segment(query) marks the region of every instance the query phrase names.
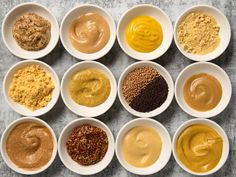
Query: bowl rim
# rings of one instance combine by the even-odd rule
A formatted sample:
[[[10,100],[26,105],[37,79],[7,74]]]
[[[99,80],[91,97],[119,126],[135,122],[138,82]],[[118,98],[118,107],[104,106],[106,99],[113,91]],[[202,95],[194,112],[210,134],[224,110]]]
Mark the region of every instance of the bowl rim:
[[[172,141],[172,152],[175,160],[180,167],[185,171],[193,175],[202,176],[210,175],[216,172],[221,169],[227,160],[228,158],[229,153],[229,149],[230,149],[228,137],[224,130],[220,125],[213,121],[209,119],[203,118],[195,118],[186,121],[179,126],[175,132]],[[186,126],[191,125],[200,124],[209,125],[207,126],[212,125],[216,127],[220,130],[224,137],[222,137],[227,147],[226,148],[226,153],[224,156],[226,156],[225,160],[222,163],[218,168],[216,168],[218,164],[212,169],[210,171],[201,173],[197,172],[195,172],[189,169],[183,164],[181,162],[177,156],[175,145],[178,137],[180,133],[181,134],[184,130],[185,129],[181,130],[181,129]],[[219,131],[212,127],[217,133],[219,133]],[[221,157],[221,158],[223,157],[223,152]],[[178,133],[178,136],[177,135]]]
[[[99,62],[95,61],[82,61],[78,63],[76,63],[69,68],[67,70],[64,74],[62,78],[60,88],[61,86],[60,92],[61,90],[61,96],[64,103],[69,110],[75,114],[79,116],[86,117],[97,117],[105,113],[106,112],[111,108],[115,101],[117,96],[117,82],[113,74],[109,68],[103,64]],[[84,64],[93,64],[101,66],[105,71],[106,69],[107,74],[114,82],[114,84],[113,85],[110,81],[111,88],[114,87],[114,93],[115,91],[114,97],[111,101],[108,107],[102,111],[99,112],[99,113],[91,115],[78,114],[73,108],[71,108],[70,104],[66,101],[65,96],[66,95],[63,88],[66,76],[70,73],[72,69],[76,68]],[[110,92],[110,94],[107,99],[111,96],[112,92]],[[70,99],[72,99],[71,97]]]
[[[201,116],[201,118],[210,118],[215,117],[224,111],[228,105],[231,99],[232,95],[232,85],[229,77],[225,71],[219,66],[216,64],[209,62],[201,61],[203,62],[196,62],[189,65],[184,68],[179,74],[176,79],[175,84],[175,98],[177,102],[177,103],[182,110],[186,113],[194,117],[196,117],[196,115],[195,114],[190,112],[188,108],[186,110],[185,108],[181,103],[179,97],[180,96],[177,96],[178,91],[177,93],[178,88],[177,87],[178,83],[182,76],[184,72],[188,69],[197,65],[210,65],[214,67],[218,70],[220,70],[226,79],[230,86],[230,97],[227,103],[225,101],[225,104],[221,107],[220,111],[216,112],[217,113],[207,115],[205,116]],[[196,111],[201,113],[200,111],[194,110]],[[222,88],[223,90],[223,87]]]
[[[117,30],[116,34],[117,36],[117,40],[119,44],[119,45],[126,55],[127,55],[132,58],[136,60],[143,61],[149,61],[157,59],[164,55],[167,52],[171,45],[173,40],[174,32],[172,23],[170,18],[164,10],[163,10],[159,7],[155,5],[145,3],[143,4],[139,4],[135,5],[132,7],[128,9],[124,12],[123,13],[119,19],[117,26]],[[120,25],[123,20],[128,13],[133,10],[141,7],[145,7],[152,8],[156,9],[156,10],[161,12],[167,19],[169,24],[170,24],[172,31],[172,33],[170,35],[170,43],[167,47],[162,54],[157,57],[153,55],[153,57],[150,57],[145,59],[141,59],[137,57],[133,56],[134,55],[130,53],[124,48],[123,44],[120,39],[122,37],[119,34],[120,29]]]
[[[228,46],[230,42],[232,34],[231,27],[229,22],[227,18],[224,13],[219,10],[219,9],[214,6],[207,4],[197,4],[199,5],[194,5],[184,10],[177,18],[174,25],[174,40],[175,44],[182,55],[183,55],[187,58],[193,61],[202,62],[212,61],[213,60],[217,58],[224,53]],[[218,52],[218,54],[213,57],[207,57],[209,58],[204,60],[195,58],[194,58],[189,55],[186,53],[184,51],[180,45],[177,39],[176,35],[177,29],[177,25],[180,23],[181,19],[189,13],[191,12],[196,8],[207,8],[211,9],[219,14],[224,20],[227,24],[229,28],[230,33],[229,34],[229,39],[227,43],[223,48],[222,52]],[[196,55],[199,57],[197,58],[201,58],[201,55]]]
[[[139,117],[129,121],[122,126],[119,131],[116,137],[115,148],[115,150],[116,156],[118,160],[122,167],[126,169],[128,171],[134,174],[141,175],[149,175],[154,174],[162,170],[168,163],[170,159],[172,152],[172,141],[170,135],[168,131],[164,125],[158,121],[154,119],[146,117]],[[142,168],[144,172],[140,173],[134,170],[129,169],[121,160],[122,158],[120,153],[118,153],[119,146],[118,145],[118,141],[119,143],[122,139],[121,138],[121,134],[124,130],[126,128],[131,125],[135,125],[138,121],[139,122],[142,121],[150,122],[156,125],[160,126],[160,127],[164,132],[167,136],[168,138],[167,140],[170,146],[170,152],[168,156],[168,158],[166,162],[161,169],[155,170],[155,171],[150,173],[150,172],[144,170],[146,169],[150,167],[150,166]],[[132,128],[130,128],[126,131],[128,131]],[[159,131],[157,130],[156,130],[157,132]],[[154,163],[156,163],[155,161]],[[138,168],[137,166],[136,168]],[[125,159],[124,160],[125,162]]]
[[[20,174],[27,175],[33,175],[38,174],[46,170],[51,166],[55,159],[57,155],[57,139],[55,133],[52,128],[48,123],[43,120],[36,117],[32,117],[31,116],[27,117],[22,117],[17,119],[13,121],[8,125],[6,127],[1,137],[1,147],[0,149],[3,160],[7,165],[9,168],[16,172]],[[3,139],[7,138],[6,135],[9,131],[9,129],[13,130],[12,129],[19,124],[27,121],[31,121],[40,123],[41,124],[46,127],[50,132],[52,136],[53,142],[53,149],[51,158],[48,162],[48,163],[41,167],[40,169],[31,171],[32,170],[26,170],[22,168],[16,166],[14,167],[8,163],[9,162],[5,159],[9,159],[9,161],[11,161],[7,154],[7,152],[5,153],[3,153],[3,149],[6,142],[4,143],[3,144]],[[19,171],[19,169],[22,169],[26,172],[20,171]],[[12,163],[14,164],[13,161]]]
[[[60,159],[64,166],[73,172],[77,174],[84,175],[93,175],[98,173],[104,170],[111,162],[114,156],[115,150],[115,142],[114,137],[110,129],[106,124],[99,120],[95,118],[87,117],[80,117],[76,119],[71,121],[65,126],[61,132],[59,137],[58,140],[58,154],[60,158]],[[109,141],[109,144],[111,144],[110,148],[114,149],[112,151],[112,153],[110,159],[108,160],[106,165],[98,171],[89,173],[82,173],[71,169],[69,165],[66,163],[62,157],[62,152],[61,148],[62,144],[61,140],[64,135],[65,131],[72,125],[75,124],[80,125],[81,120],[82,122],[84,121],[95,122],[99,124],[106,129],[104,131],[111,137],[111,141]],[[101,162],[100,160],[98,163]],[[107,151],[106,154],[108,151],[107,149]],[[109,148],[109,146],[107,147]]]
[[[125,109],[131,114],[138,117],[154,117],[162,113],[169,107],[173,100],[174,96],[175,89],[174,87],[174,83],[172,78],[170,74],[167,69],[166,69],[161,65],[155,62],[151,61],[139,61],[132,63],[133,64],[127,66],[123,71],[120,76],[118,82],[118,95],[120,102]],[[170,78],[170,82],[169,83],[166,81],[169,87],[169,84],[172,88],[172,92],[170,92],[169,90],[168,95],[170,95],[170,100],[169,102],[163,110],[157,113],[150,113],[152,112],[159,108],[160,107],[158,107],[150,112],[139,112],[130,107],[130,108],[126,106],[125,101],[127,100],[122,99],[122,90],[121,92],[122,84],[121,82],[129,72],[127,71],[132,67],[134,67],[134,69],[140,67],[138,66],[143,64],[148,65],[150,65],[156,69],[157,67],[164,71],[169,78]],[[131,112],[130,109],[134,111],[135,112]],[[166,101],[163,103],[164,104]]]
[[[23,60],[21,61],[16,63],[10,67],[4,77],[3,82],[3,92],[4,98],[7,103],[11,108],[13,110],[19,114],[28,117],[34,117],[41,116],[49,112],[56,104],[59,98],[60,94],[60,81],[57,74],[51,66],[50,66],[46,63],[39,60]],[[53,78],[54,83],[54,87],[58,87],[58,92],[55,93],[56,97],[54,102],[49,109],[37,114],[31,114],[33,115],[26,114],[22,112],[16,110],[14,106],[10,103],[9,99],[10,99],[6,91],[6,81],[8,77],[10,72],[15,68],[25,63],[33,63],[42,65],[46,68],[48,68],[52,73],[54,78],[55,75],[55,81]],[[52,98],[50,102],[54,100]],[[47,104],[46,108],[48,106]]]
[[[5,16],[2,23],[1,33],[3,42],[8,50],[15,56],[25,60],[35,60],[40,59],[44,57],[50,53],[51,53],[54,48],[55,48],[58,43],[59,39],[59,30],[60,30],[58,21],[57,20],[53,13],[45,6],[39,3],[35,2],[24,2],[15,6],[11,9],[10,10]],[[23,57],[19,54],[17,53],[13,50],[11,48],[8,44],[6,38],[4,34],[4,30],[5,24],[10,14],[14,12],[17,9],[23,7],[21,6],[26,6],[28,5],[34,5],[39,7],[45,10],[52,16],[53,20],[55,23],[55,28],[57,28],[58,34],[56,37],[55,44],[52,44],[52,46],[50,50],[49,51],[37,56],[33,57]],[[52,29],[51,32],[54,36],[55,34],[55,33]],[[45,49],[47,47],[46,45]],[[33,51],[28,51],[31,52]]]
[[[116,24],[113,17],[111,15],[106,9],[97,5],[89,3],[87,3],[83,4],[77,5],[69,10],[64,16],[61,22],[60,27],[60,39],[63,46],[68,53],[72,56],[78,60],[87,61],[92,61],[100,59],[106,55],[107,55],[114,45],[116,40]],[[109,26],[113,26],[114,27],[114,31],[113,33],[110,29],[111,34],[110,37],[111,40],[112,36],[114,36],[114,40],[112,41],[111,46],[107,46],[107,45],[109,41],[107,43],[103,48],[96,52],[95,52],[91,54],[95,54],[102,50],[103,50],[107,47],[108,48],[106,52],[104,52],[101,56],[101,54],[96,57],[90,58],[92,57],[86,58],[84,58],[80,56],[79,57],[72,52],[71,51],[67,46],[64,40],[63,36],[63,32],[62,30],[65,22],[69,14],[73,13],[72,12],[81,8],[85,8],[87,7],[91,7],[96,8],[100,10],[106,14],[109,18],[110,20],[109,22],[106,20]],[[83,54],[88,56],[91,55],[83,52],[82,52],[80,53],[84,53]]]

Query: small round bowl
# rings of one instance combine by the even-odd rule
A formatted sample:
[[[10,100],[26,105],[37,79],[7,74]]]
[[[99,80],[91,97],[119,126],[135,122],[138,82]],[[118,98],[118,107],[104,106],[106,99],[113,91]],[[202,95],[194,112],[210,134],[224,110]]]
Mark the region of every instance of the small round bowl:
[[[73,112],[78,115],[86,117],[95,117],[100,115],[106,112],[113,104],[116,98],[117,92],[117,86],[116,81],[111,71],[104,65],[98,62],[92,61],[84,61],[73,65],[66,71],[62,79],[61,86],[61,95],[64,102],[67,107]],[[94,68],[99,70],[103,72],[108,78],[110,82],[111,89],[109,97],[101,104],[97,106],[93,107],[89,107],[77,104],[71,97],[69,91],[69,82],[73,75],[79,71],[88,68]]]
[[[10,68],[6,74],[3,81],[3,93],[6,101],[11,108],[16,112],[22,115],[27,116],[34,116],[32,117],[40,116],[47,113],[49,111],[53,108],[57,101],[59,97],[60,93],[60,83],[57,75],[55,71],[47,64],[41,61],[35,60],[26,60],[17,63]],[[8,94],[9,88],[13,78],[14,74],[20,69],[33,64],[40,65],[46,72],[46,73],[50,75],[54,83],[55,88],[54,89],[52,93],[52,98],[48,105],[44,107],[34,111],[32,111],[26,107],[20,104],[15,102],[10,98]]]
[[[164,54],[168,49],[170,46],[172,42],[173,36],[173,29],[172,24],[170,19],[165,12],[156,6],[151,5],[147,4],[143,4],[141,5],[137,5],[131,8],[124,13],[121,17],[119,22],[118,23],[117,32],[117,36],[118,42],[123,51],[128,55],[133,58],[139,60],[152,60],[158,58]],[[142,16],[143,15],[150,16],[156,19],[161,25],[163,33],[163,40],[160,46],[155,50],[151,52],[147,53],[138,52],[130,47],[125,38],[125,34],[126,28],[130,21],[134,18],[138,16]]]
[[[55,47],[58,42],[59,38],[59,26],[57,21],[54,15],[44,6],[40,4],[33,2],[29,2],[25,3],[22,3],[16,6],[8,12],[8,13],[5,17],[2,24],[2,37],[5,44],[9,51],[16,56],[23,59],[36,59],[41,58],[50,53]],[[17,43],[13,37],[12,32],[12,27],[14,24],[15,20],[26,13],[30,13],[28,12],[33,12],[43,17],[48,20],[51,24],[51,38],[48,44],[45,48],[38,51],[28,51],[21,48]]]
[[[208,118],[213,117],[217,115],[223,111],[227,106],[230,100],[232,93],[232,88],[230,80],[227,74],[222,68],[215,64],[207,62],[198,62],[190,65],[183,69],[178,76],[176,80],[175,87],[175,97],[179,106],[181,107],[183,111],[194,117]],[[220,101],[216,107],[208,111],[203,112],[199,111],[196,110],[190,107],[185,101],[183,95],[183,88],[186,81],[193,75],[199,73],[206,73],[215,77],[220,83],[222,87],[222,97]]]
[[[214,59],[221,55],[226,49],[229,44],[231,36],[231,30],[230,25],[226,17],[221,11],[216,8],[212,6],[206,5],[196,5],[186,10],[180,15],[175,24],[174,29],[174,40],[176,45],[182,54],[186,57],[192,60],[197,61],[209,61]],[[204,55],[200,55],[189,53],[184,50],[179,43],[177,39],[177,28],[185,16],[194,11],[198,11],[205,12],[210,15],[214,16],[220,28],[219,37],[220,35],[220,43],[218,47],[212,52],[208,54]]]
[[[137,118],[137,119],[130,121],[123,126],[120,130],[117,136],[116,141],[116,155],[121,165],[128,171],[135,174],[142,175],[150,175],[160,171],[161,169],[165,167],[169,160],[171,155],[171,139],[169,134],[165,127],[162,124],[155,120],[148,118]],[[128,131],[137,126],[146,126],[154,128],[157,131],[161,138],[162,142],[162,147],[160,155],[158,159],[155,163],[150,166],[142,168],[139,168],[129,164],[124,158],[122,154],[122,150],[121,147],[122,141],[125,135]]]
[[[140,117],[152,117],[156,116],[160,114],[167,109],[170,104],[171,103],[174,96],[174,84],[170,74],[169,73],[165,68],[158,64],[154,62],[148,61],[139,61],[127,67],[121,75],[118,84],[118,96],[121,103],[126,110],[135,116]],[[122,89],[123,80],[124,80],[128,73],[129,73],[135,69],[136,68],[143,67],[145,66],[149,66],[155,68],[165,80],[167,82],[169,89],[168,95],[167,98],[163,104],[159,107],[152,111],[148,112],[139,112],[130,107],[123,96]]]
[[[114,21],[111,15],[104,9],[96,5],[88,4],[84,4],[86,5],[81,5],[77,6],[69,11],[64,17],[61,23],[60,34],[60,38],[63,45],[66,50],[73,56],[78,59],[85,60],[95,60],[100,58],[107,54],[110,50],[114,44],[116,37],[116,26]],[[89,12],[93,12],[98,14],[102,16],[107,22],[110,28],[110,38],[106,45],[100,51],[93,53],[90,54],[81,52],[74,48],[71,43],[68,37],[69,30],[70,26],[74,19],[75,19],[81,15]]]
[[[62,131],[58,141],[58,150],[59,156],[64,165],[69,169],[74,172],[81,175],[90,175],[95,174],[101,171],[107,167],[111,161],[114,155],[114,145],[115,147],[114,139],[112,133],[108,127],[107,125],[106,125],[102,122],[96,119],[92,118],[80,118],[73,121],[72,121],[68,124],[66,126]],[[85,166],[83,166],[78,163],[71,158],[67,151],[66,144],[67,140],[69,136],[76,127],[83,125],[84,124],[89,124],[97,127],[100,128],[106,132],[108,138],[108,142],[109,142],[107,151],[103,159],[99,162],[93,165]]]
[[[198,118],[194,118],[196,119],[192,119],[185,122],[177,129],[174,135],[172,143],[172,149],[174,157],[179,166],[184,170],[189,173],[193,175],[204,176],[212,174],[219,170],[225,163],[228,157],[229,151],[229,143],[228,138],[226,134],[222,128],[216,123],[215,122],[208,119]],[[179,159],[177,155],[175,146],[178,138],[183,131],[188,127],[191,125],[195,125],[196,124],[201,124],[209,126],[215,130],[221,136],[223,140],[223,149],[221,158],[219,162],[216,167],[215,167],[211,170],[207,172],[202,173],[198,173],[191,170],[186,167]]]
[[[54,132],[52,128],[44,121],[40,119],[33,117],[23,117],[21,118],[16,120],[11,123],[5,130],[2,135],[1,140],[1,154],[3,159],[9,168],[10,168],[16,172],[21,174],[28,175],[32,175],[40,173],[46,170],[53,162],[54,161],[57,154],[57,140]],[[28,121],[39,123],[47,127],[51,134],[53,139],[53,143],[54,145],[52,155],[50,161],[44,166],[39,169],[35,170],[28,170],[21,168],[20,168],[13,163],[10,159],[7,153],[6,148],[6,142],[9,135],[13,128],[19,124]]]

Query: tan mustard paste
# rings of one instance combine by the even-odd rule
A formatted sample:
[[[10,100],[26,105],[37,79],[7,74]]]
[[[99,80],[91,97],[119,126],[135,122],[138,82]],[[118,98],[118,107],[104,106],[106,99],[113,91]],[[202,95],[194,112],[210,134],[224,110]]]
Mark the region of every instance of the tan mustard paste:
[[[72,22],[72,23],[69,30],[69,37],[70,41],[74,48],[84,53],[94,53],[100,50],[106,45],[109,40],[110,36],[110,30],[109,26],[107,22],[101,15],[94,13],[87,13],[80,16]]]
[[[179,159],[186,167],[195,172],[200,172],[198,173],[206,172],[210,171],[212,169],[217,165],[221,158],[223,146],[223,140],[221,136],[212,128],[206,125],[200,124],[195,124],[197,125],[192,125],[186,128],[180,135],[177,140],[176,145],[176,149],[177,155]]]
[[[186,102],[190,107],[196,110],[201,111],[207,111],[212,109],[217,106],[221,99],[222,95],[222,88],[220,82],[214,77],[208,74],[204,73],[199,73],[201,74],[196,74],[192,76],[188,79],[184,85],[183,91],[183,95]]]
[[[138,126],[133,128],[126,133],[124,137],[121,145],[122,147],[122,152],[125,160],[130,164],[136,167],[146,167],[151,165],[157,161],[160,155],[162,147],[162,141],[157,131],[150,127],[142,126]]]
[[[7,139],[6,144],[6,150],[9,157],[14,164],[20,168],[26,169],[29,170],[35,170],[39,169],[45,165],[50,161],[52,155],[53,149],[53,141],[52,136],[48,128],[43,125],[39,123],[28,121],[30,122],[24,122],[17,125],[10,133]]]
[[[81,70],[73,75],[69,83],[69,90],[71,98],[77,103],[84,106],[93,107],[97,106],[103,103],[108,97],[110,93],[111,88],[109,79],[107,77],[102,71],[92,68],[88,69]]]

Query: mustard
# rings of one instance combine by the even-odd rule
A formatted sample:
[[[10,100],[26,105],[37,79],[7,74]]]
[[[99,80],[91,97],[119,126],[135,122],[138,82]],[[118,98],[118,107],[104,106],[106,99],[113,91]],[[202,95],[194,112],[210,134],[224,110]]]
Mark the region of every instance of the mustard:
[[[69,90],[71,98],[78,104],[89,107],[94,107],[99,105],[106,101],[106,100],[109,96],[111,88],[109,79],[107,77],[104,73],[99,70],[92,68],[87,69],[81,70],[73,75],[69,83]]]
[[[125,159],[128,163],[136,167],[142,167],[140,168],[146,167],[151,165],[157,161],[160,155],[162,147],[162,142],[161,138],[158,133],[154,128],[143,126],[137,126],[128,131],[125,135],[122,142],[122,152]]]
[[[153,18],[149,16],[139,16],[131,20],[126,29],[125,36],[126,34],[126,40],[129,46],[136,51],[146,53],[151,52],[158,48],[161,44],[163,40],[163,35],[162,28],[159,22]]]
[[[176,145],[176,152],[179,159],[186,167],[192,171],[200,173],[209,171],[215,167],[221,159],[223,146],[223,140],[221,136],[212,128],[206,125],[200,124],[195,124],[197,125],[192,125],[186,128],[180,135],[177,140]]]
[[[220,101],[222,97],[222,88],[220,82],[213,76],[209,75],[206,73],[200,73],[192,76],[186,81],[183,90],[183,95],[186,102],[190,107],[196,110],[201,111],[208,111],[216,107]]]

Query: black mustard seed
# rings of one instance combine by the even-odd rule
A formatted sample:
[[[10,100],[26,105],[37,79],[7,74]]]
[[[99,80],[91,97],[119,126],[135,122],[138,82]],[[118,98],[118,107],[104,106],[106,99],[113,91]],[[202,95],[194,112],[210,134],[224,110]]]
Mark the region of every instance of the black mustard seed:
[[[146,87],[142,89],[139,95],[138,95],[131,101],[130,106],[135,110],[141,112],[149,112],[161,106],[165,101],[167,97],[169,89],[167,83],[164,78],[160,75],[152,80]]]

